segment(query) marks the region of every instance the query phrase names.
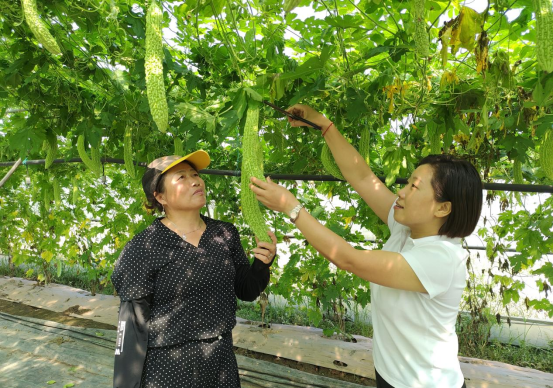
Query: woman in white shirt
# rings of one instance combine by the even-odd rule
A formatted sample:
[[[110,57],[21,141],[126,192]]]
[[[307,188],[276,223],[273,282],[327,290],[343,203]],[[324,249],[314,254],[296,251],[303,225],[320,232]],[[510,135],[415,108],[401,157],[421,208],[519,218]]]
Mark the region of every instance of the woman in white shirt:
[[[396,194],[392,193],[372,171],[357,151],[325,116],[305,105],[294,105],[288,111],[320,126],[324,137],[344,177],[371,208],[390,227],[391,235],[381,251],[358,251],[340,237],[319,223],[287,189],[268,180],[263,182],[253,177],[251,187],[261,202],[271,209],[287,214],[312,246],[336,266],[371,282],[372,317],[374,330],[373,347],[377,384],[378,388],[461,388],[465,386],[457,355],[458,347],[455,325],[462,293],[465,286],[467,252],[461,247],[461,239],[471,234],[476,226],[482,209],[482,183],[479,174],[469,162],[446,155],[432,155],[423,159],[408,180],[408,184]],[[292,126],[306,126],[302,122],[288,118]]]

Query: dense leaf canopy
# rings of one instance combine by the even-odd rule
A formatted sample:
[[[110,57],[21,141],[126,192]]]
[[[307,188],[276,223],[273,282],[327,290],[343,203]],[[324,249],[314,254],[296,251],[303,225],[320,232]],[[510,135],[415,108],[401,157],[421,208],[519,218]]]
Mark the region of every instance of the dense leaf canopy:
[[[299,7],[284,13],[282,0],[256,0],[236,1],[210,0],[164,1],[164,80],[169,110],[169,126],[166,134],[158,130],[152,118],[146,92],[144,60],[147,0],[39,0],[38,13],[62,51],[61,56],[50,53],[37,40],[25,20],[20,1],[0,0],[0,161],[46,159],[48,148],[57,143],[56,159],[78,158],[77,138],[83,134],[86,146],[98,148],[102,158],[123,158],[124,134],[131,133],[134,160],[143,163],[173,152],[176,138],[182,141],[185,153],[202,147],[212,154],[212,169],[240,170],[243,125],[248,101],[266,99],[282,107],[304,102],[326,113],[356,147],[363,128],[371,129],[370,164],[392,184],[396,176],[407,176],[419,158],[431,153],[450,153],[465,157],[476,165],[485,181],[514,182],[513,161],[522,166],[522,179],[529,184],[552,184],[540,164],[540,148],[546,132],[552,129],[553,76],[540,68],[536,59],[536,28],[531,0],[494,0],[479,14],[456,1],[300,0]],[[21,166],[0,191],[2,225],[0,251],[13,255],[15,263],[38,263],[42,278],[50,281],[52,263],[59,273],[64,264],[85,266],[98,282],[108,282],[111,266],[126,241],[152,219],[143,212],[139,167],[133,180],[120,165],[103,164],[104,179],[81,164],[55,164],[46,169],[42,166]],[[540,289],[547,292],[553,278],[551,263],[541,261],[544,253],[553,251],[551,236],[551,200],[534,213],[510,214],[509,205],[517,199],[504,193],[489,193],[488,201],[499,196],[506,210],[496,225],[480,233],[488,242],[490,260],[505,277],[491,276],[488,293],[497,282],[508,302],[518,298],[521,282],[512,277],[524,269],[541,271]],[[308,296],[313,306],[351,297],[364,305],[369,297],[364,282],[340,271],[336,273],[309,247],[293,243],[290,263],[275,275],[273,291],[298,300]],[[325,174],[320,159],[323,142],[319,132],[288,127],[280,114],[265,106],[260,119],[266,173]],[[381,242],[388,232],[342,183],[323,183],[300,186],[305,201],[332,229],[356,244],[364,238],[352,225],[367,227]],[[241,224],[237,178],[206,177],[212,206],[218,217]],[[413,5],[421,3],[430,48],[428,57],[419,57],[415,51]],[[321,195],[337,196],[351,206],[326,215],[317,206]],[[505,246],[525,238],[532,249],[513,257],[505,255]],[[272,227],[287,235],[294,231],[281,217],[266,213]],[[545,299],[526,302],[553,314],[553,306]],[[513,227],[513,222],[526,222],[523,231]],[[22,184],[28,174],[32,186]],[[308,6],[313,16],[303,17]],[[321,318],[313,309],[313,322]]]

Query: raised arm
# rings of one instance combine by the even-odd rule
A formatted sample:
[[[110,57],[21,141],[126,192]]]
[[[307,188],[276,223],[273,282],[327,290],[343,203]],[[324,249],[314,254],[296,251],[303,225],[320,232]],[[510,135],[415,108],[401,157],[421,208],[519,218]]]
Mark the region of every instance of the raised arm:
[[[401,253],[382,251],[362,251],[354,248],[342,238],[321,224],[304,209],[301,209],[295,224],[310,244],[321,254],[338,267],[373,283],[396,289],[426,293],[426,290],[412,268]],[[251,179],[253,185],[249,186],[256,194],[258,200],[271,209],[288,214],[299,202],[287,189],[272,182],[268,177],[266,183],[253,177]]]
[[[304,118],[322,127],[324,138],[329,147],[338,166],[344,177],[353,188],[363,199],[372,210],[376,213],[378,217],[386,223],[390,209],[396,197],[380,180],[373,172],[356,149],[349,143],[331,121],[323,115],[306,105],[297,104],[288,109],[291,113]],[[289,117],[288,120],[292,126],[309,126],[298,120],[294,120]]]

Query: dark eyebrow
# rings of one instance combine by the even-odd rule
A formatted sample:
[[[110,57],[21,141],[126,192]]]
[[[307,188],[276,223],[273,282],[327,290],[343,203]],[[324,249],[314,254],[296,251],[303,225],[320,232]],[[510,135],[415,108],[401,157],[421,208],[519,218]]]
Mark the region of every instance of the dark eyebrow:
[[[424,182],[421,178],[414,176],[416,177],[411,176],[410,178],[411,180],[411,178],[415,180],[419,180],[420,183],[424,183]]]
[[[173,175],[176,175],[182,173],[186,173],[190,172],[199,173],[193,168],[191,168],[187,170],[183,169],[178,170],[173,173]]]
[[[175,171],[175,173],[186,172],[192,171],[197,172],[194,168],[190,167],[189,169],[182,169]]]

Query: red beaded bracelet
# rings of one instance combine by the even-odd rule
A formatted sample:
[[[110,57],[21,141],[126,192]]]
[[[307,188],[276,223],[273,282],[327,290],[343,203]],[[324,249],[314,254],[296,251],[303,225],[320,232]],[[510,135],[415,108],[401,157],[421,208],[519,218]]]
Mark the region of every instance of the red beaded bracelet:
[[[331,122],[324,132],[322,134],[323,138],[324,137],[329,128],[334,124]]]

